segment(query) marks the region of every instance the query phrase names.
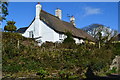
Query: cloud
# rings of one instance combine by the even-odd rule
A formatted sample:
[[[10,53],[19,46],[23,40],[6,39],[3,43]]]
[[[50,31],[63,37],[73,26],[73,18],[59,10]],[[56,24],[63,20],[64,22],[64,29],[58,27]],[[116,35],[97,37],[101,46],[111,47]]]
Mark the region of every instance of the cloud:
[[[83,16],[87,16],[97,14],[101,14],[102,12],[103,11],[99,8],[86,7],[84,9],[85,12]]]

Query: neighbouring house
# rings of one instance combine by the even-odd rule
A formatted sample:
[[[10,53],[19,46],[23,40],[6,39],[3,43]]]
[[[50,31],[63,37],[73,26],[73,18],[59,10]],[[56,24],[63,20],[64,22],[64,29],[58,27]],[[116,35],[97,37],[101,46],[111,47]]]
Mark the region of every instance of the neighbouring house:
[[[42,6],[39,2],[36,6],[36,16],[28,27],[24,27],[17,30],[17,32],[22,34],[22,36],[30,38],[34,38],[39,44],[41,44],[47,41],[52,42],[62,42],[67,36],[64,34],[68,31],[72,33],[73,39],[74,39],[76,43],[83,43],[85,39],[86,40],[94,41],[94,38],[85,32],[80,29],[76,28],[75,25],[75,19],[73,15],[70,19],[70,22],[66,22],[62,20],[62,10],[59,9],[55,10],[55,16],[51,14],[46,12],[47,11],[42,10]]]

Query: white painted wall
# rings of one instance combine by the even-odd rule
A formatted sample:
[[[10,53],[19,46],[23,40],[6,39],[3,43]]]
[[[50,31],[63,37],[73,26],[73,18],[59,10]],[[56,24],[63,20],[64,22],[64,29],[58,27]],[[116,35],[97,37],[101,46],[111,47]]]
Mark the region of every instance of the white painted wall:
[[[29,32],[32,31],[33,31],[34,38],[40,37],[41,35],[41,26],[40,28],[41,24],[39,19],[35,19],[34,21],[25,32],[26,33],[21,34],[25,37],[32,38],[29,36]]]
[[[34,27],[33,27],[35,23],[34,21],[30,26],[22,35],[23,36],[29,38],[29,32],[32,31],[34,31]],[[33,33],[34,33],[35,32],[33,32]]]
[[[51,42],[61,41],[59,39],[59,33],[56,32],[44,23],[43,21],[35,19],[35,20],[25,32],[26,33],[21,34],[25,37],[31,38],[29,36],[29,32],[32,31],[33,31],[34,38],[40,37],[42,37],[36,40],[39,40],[41,39],[42,42],[50,41]],[[63,34],[61,35],[63,36]],[[61,37],[63,38],[65,37]]]
[[[76,44],[80,44],[84,43],[84,40],[83,39],[73,38],[74,39]]]
[[[48,41],[55,42],[59,40],[59,34],[57,33],[43,22],[41,21],[40,20],[41,26],[41,32],[42,38],[41,38],[43,42]]]
[[[79,43],[79,39],[77,38],[72,38],[74,39],[76,44]]]
[[[86,42],[82,39],[80,39],[79,42],[81,44]]]

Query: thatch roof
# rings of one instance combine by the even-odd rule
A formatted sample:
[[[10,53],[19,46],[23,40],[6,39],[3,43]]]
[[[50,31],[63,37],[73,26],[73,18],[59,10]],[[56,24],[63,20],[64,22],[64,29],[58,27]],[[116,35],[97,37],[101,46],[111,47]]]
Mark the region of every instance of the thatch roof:
[[[64,33],[68,31],[71,32],[73,36],[79,38],[86,39],[94,41],[94,38],[85,32],[80,29],[77,28],[72,24],[71,23],[60,20],[59,18],[51,14],[46,12],[43,10],[41,10],[40,17],[41,20],[51,28],[55,31],[59,33]],[[23,29],[24,31],[24,28]],[[19,32],[19,29],[18,30]]]
[[[46,12],[42,10],[40,16],[42,17],[40,17],[42,21],[44,21],[48,26],[49,24],[50,28],[54,29],[56,31],[61,33],[65,33],[67,31],[71,32],[74,37],[81,38],[85,39],[86,37],[86,39],[94,41],[94,38],[87,33],[83,31],[82,30],[77,28],[72,24],[71,23],[60,20],[59,18]]]

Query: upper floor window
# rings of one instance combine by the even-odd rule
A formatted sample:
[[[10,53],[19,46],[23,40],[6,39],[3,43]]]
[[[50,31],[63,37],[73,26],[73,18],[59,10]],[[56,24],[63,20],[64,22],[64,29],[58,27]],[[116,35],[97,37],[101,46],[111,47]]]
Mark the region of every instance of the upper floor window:
[[[59,34],[59,39],[62,39],[62,34]]]
[[[30,31],[29,33],[29,37],[32,38],[33,38],[33,31]]]

